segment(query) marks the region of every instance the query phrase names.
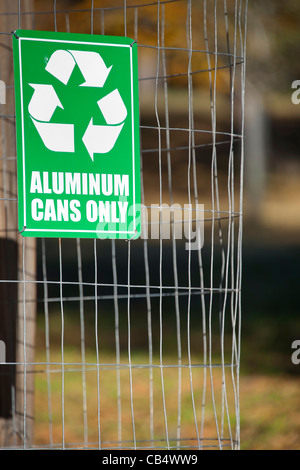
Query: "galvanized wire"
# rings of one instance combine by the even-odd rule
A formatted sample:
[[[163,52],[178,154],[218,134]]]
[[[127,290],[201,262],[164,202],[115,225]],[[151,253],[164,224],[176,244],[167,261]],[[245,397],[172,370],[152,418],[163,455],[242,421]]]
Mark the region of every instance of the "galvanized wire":
[[[55,244],[47,239],[41,239],[38,263],[40,277],[36,279],[27,273],[26,239],[17,234],[17,228],[6,223],[1,229],[4,237],[17,239],[22,251],[18,277],[0,279],[0,284],[20,287],[19,297],[13,301],[22,308],[22,354],[7,362],[6,366],[16,366],[16,375],[22,377],[22,390],[12,388],[12,441],[0,443],[2,448],[31,448],[166,449],[240,448],[239,370],[241,342],[242,217],[243,199],[244,121],[247,0],[200,0],[173,0],[146,2],[123,0],[111,2],[85,1],[76,8],[56,0],[37,5],[26,8],[17,0],[8,11],[0,11],[0,16],[15,24],[12,29],[20,28],[31,18],[32,29],[46,18],[54,31],[76,32],[74,15],[88,15],[90,34],[110,34],[112,15],[121,25],[123,35],[131,35],[138,44],[139,54],[155,53],[155,67],[139,77],[141,104],[141,198],[146,209],[155,201],[159,216],[158,221],[144,221],[150,228],[159,223],[159,243],[146,238],[140,241],[83,241],[78,239],[74,249],[61,238]],[[170,222],[164,222],[165,202],[171,206],[178,201],[178,165],[185,160],[185,173],[180,176],[185,182],[180,198],[189,205],[188,231],[197,220],[194,205],[209,200],[211,205],[205,209],[205,247],[185,252],[185,244],[176,239],[174,210],[170,212]],[[0,110],[2,137],[0,161],[2,172],[0,202],[6,212],[17,203],[17,193],[8,189],[7,182],[15,170],[15,149],[5,139],[5,125],[16,120],[12,104]],[[45,394],[36,389],[36,398],[46,397],[43,410],[47,417],[48,438],[30,434],[30,416],[33,410],[29,401],[29,379],[32,375],[45,380]],[[38,307],[38,324],[43,333],[44,343],[37,341],[36,361],[28,355],[28,334],[32,308]],[[186,8],[181,44],[170,44],[168,28],[174,17],[173,7],[182,5]],[[74,320],[77,313],[79,319],[77,344],[81,361],[69,361],[69,314]],[[224,128],[219,125],[219,84],[225,77],[229,84],[229,107]],[[185,92],[184,121],[173,110],[174,80],[186,80],[179,85]],[[82,431],[73,432],[68,412],[73,400],[82,407]],[[55,378],[58,373],[61,377],[60,399],[61,403],[60,442],[57,437],[55,409]],[[142,358],[138,346],[138,317],[144,313],[146,320],[143,333],[147,341]],[[198,90],[203,87],[210,107],[204,111],[208,119],[202,127],[204,117],[199,117]],[[210,155],[210,188],[201,186],[204,153]],[[142,18],[149,10],[156,25],[146,44]],[[81,373],[80,401],[70,393],[71,377]],[[138,372],[146,371],[143,413],[140,408]],[[115,389],[108,398],[103,373],[114,372]],[[174,314],[172,357],[165,352],[171,320],[170,311]],[[114,337],[114,344],[108,352],[116,360],[108,363],[102,343],[106,336]],[[60,316],[60,349],[57,345],[52,322],[56,311]],[[90,402],[90,374],[97,374],[92,394],[96,397],[96,410]],[[170,242],[163,239],[162,230],[165,223],[171,223]],[[228,162],[224,193],[220,160]],[[108,426],[107,402],[117,410]],[[169,58],[174,54],[184,54],[187,67],[183,71],[179,57]],[[4,30],[2,21],[1,41],[7,41],[12,32]],[[143,99],[152,96],[151,109],[143,109]],[[102,264],[105,250],[110,255],[110,266]],[[37,287],[37,296],[28,296],[26,288]],[[169,375],[173,371],[175,388],[170,391]],[[41,416],[35,413],[36,429],[40,429]],[[199,75],[208,77],[205,84],[198,84]],[[113,310],[113,324],[104,322]],[[175,418],[170,412],[175,393]],[[138,262],[143,266],[143,274],[136,274]],[[199,331],[192,328],[196,318],[201,326]],[[89,319],[93,312],[92,336]],[[185,388],[186,380],[190,383],[188,395]],[[6,89],[14,90],[10,81]],[[59,350],[62,360],[56,359]],[[108,431],[113,438],[105,438]],[[151,172],[150,157],[154,163]]]

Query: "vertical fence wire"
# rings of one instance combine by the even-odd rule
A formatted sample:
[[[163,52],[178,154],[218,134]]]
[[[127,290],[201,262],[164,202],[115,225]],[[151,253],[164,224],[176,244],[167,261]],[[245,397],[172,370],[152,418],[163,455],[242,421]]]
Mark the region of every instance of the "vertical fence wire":
[[[148,353],[149,377],[149,422],[150,440],[154,446],[154,408],[153,385],[153,350],[152,327],[152,311],[151,306],[150,283],[149,261],[148,248],[148,241],[146,237],[143,241],[143,253],[145,272],[145,281],[146,299],[147,319]],[[141,158],[141,202],[145,207],[145,199],[143,177],[143,158]],[[145,216],[145,211],[142,211],[141,217],[142,219],[142,224],[146,225]]]
[[[117,274],[116,253],[115,240],[111,240],[112,254],[112,266],[113,272],[114,294],[114,299],[115,321],[115,336],[116,358],[116,364],[120,364],[120,344],[119,321],[119,312],[118,293],[118,289],[117,285],[118,281]],[[122,438],[122,411],[121,390],[121,386],[120,369],[118,366],[116,370],[117,390],[118,424],[118,440],[121,444]]]
[[[246,72],[246,48],[247,26],[248,0],[246,0],[244,7],[244,24],[242,24],[242,14],[243,4],[240,0],[239,21],[238,19],[239,27],[241,54],[244,60],[241,69],[241,133],[244,137],[245,130],[245,94]],[[241,141],[241,147],[240,192],[240,214],[239,221],[238,244],[238,248],[237,285],[240,293],[241,292],[242,278],[242,242],[243,216],[242,218],[244,185],[243,181],[244,169],[244,163],[245,153],[244,138]],[[236,376],[237,386],[236,392],[237,436],[237,445],[240,446],[240,416],[239,393],[239,374],[240,364],[241,342],[241,295],[238,295],[236,304],[237,306],[238,326],[238,355]]]
[[[63,275],[62,252],[62,242],[61,238],[58,239],[59,253],[59,272],[60,294],[60,303],[61,325],[61,405],[62,427],[62,449],[65,449],[65,375],[64,352],[64,312],[63,289]]]
[[[192,5],[190,0],[188,0],[187,8],[186,34],[188,54],[188,97],[189,119],[189,139],[188,162],[188,180],[187,184],[188,192],[188,198],[189,210],[192,206],[191,185],[192,154],[193,132],[193,116],[192,93],[192,79],[191,75],[192,71],[192,50],[193,46],[192,41]],[[196,411],[194,391],[192,366],[191,345],[191,289],[192,284],[191,259],[192,251],[188,250],[188,295],[187,318],[187,326],[188,336],[187,340],[188,346],[188,359],[189,367],[190,387],[194,420],[198,447],[200,450],[200,439],[198,425],[198,421]],[[192,213],[190,210],[189,217],[189,228],[188,226],[189,239],[191,239],[192,221]]]
[[[211,178],[212,210],[211,242],[211,252],[210,281],[211,290],[210,294],[208,320],[209,328],[209,368],[212,397],[212,402],[219,448],[221,448],[221,444],[214,389],[213,372],[212,343],[212,320],[213,298],[213,288],[214,282],[213,278],[214,272],[214,266],[213,266],[215,242],[214,234],[215,230],[215,178],[216,176],[214,172],[215,167],[216,149],[216,85],[217,63],[218,56],[217,55],[217,18],[216,14],[217,0],[214,0],[214,35],[215,67],[211,68],[210,54],[210,50],[208,42],[207,19],[207,2],[204,0],[204,30],[207,55],[207,60],[209,72],[209,85],[211,109],[212,133],[213,146],[212,151]],[[212,78],[212,69],[214,73],[214,81]]]
[[[180,448],[181,415],[181,364],[182,364],[180,320],[180,312],[178,290],[178,279],[177,254],[174,220],[174,214],[171,210],[171,217],[170,222],[171,226],[172,248],[172,256],[173,274],[175,291],[174,294],[176,321],[176,336],[177,342],[178,368],[178,376],[177,409],[178,407],[177,416],[177,432],[176,436],[177,442],[177,448]],[[167,166],[168,188],[171,208],[174,203],[173,197],[172,180],[172,171],[171,154],[170,150],[171,146],[170,126],[169,107],[168,89],[167,70],[166,60],[165,39],[165,5],[162,5],[161,33],[162,55],[162,68],[164,79],[163,83],[164,87],[164,106],[166,129]]]
[[[53,445],[53,437],[52,414],[52,406],[51,383],[51,370],[50,366],[51,362],[50,347],[49,317],[48,289],[47,280],[47,266],[46,251],[46,247],[45,238],[42,241],[42,269],[44,282],[43,286],[44,290],[44,310],[45,332],[46,365],[47,385],[47,399],[48,405],[49,427],[49,444],[51,448]]]
[[[155,113],[157,125],[158,137],[158,151],[159,173],[159,202],[160,206],[159,211],[159,220],[160,230],[162,230],[162,206],[163,202],[162,195],[162,155],[161,148],[162,150],[161,139],[162,139],[161,132],[162,132],[161,127],[158,108],[158,91],[160,64],[160,24],[161,20],[160,15],[160,0],[157,3],[157,52],[156,67],[155,90]],[[163,300],[162,296],[163,276],[162,270],[163,254],[162,236],[160,236],[159,241],[159,291],[160,295],[159,302],[159,346],[160,368],[162,395],[164,420],[165,424],[166,444],[169,450],[169,435],[167,414],[165,392],[163,364]]]
[[[23,401],[23,448],[26,449],[27,445],[27,331],[26,324],[27,326],[26,315],[26,277],[25,254],[25,240],[23,237],[22,242],[22,271],[23,297],[22,301],[23,305],[23,364],[24,368],[23,375],[23,396],[24,394]]]
[[[80,306],[80,337],[81,349],[82,371],[82,400],[83,412],[84,434],[84,446],[87,447],[88,445],[88,427],[87,404],[87,392],[86,369],[86,357],[85,334],[85,326],[84,303],[83,299],[84,297],[83,281],[82,266],[82,259],[81,246],[80,239],[77,239],[76,242],[77,252],[78,274]]]
[[[100,414],[101,416],[100,409],[101,398],[100,391],[100,369],[99,344],[98,313],[98,268],[97,245],[97,240],[95,239],[93,244],[94,246],[94,283],[95,289],[94,294],[95,298],[94,305],[95,329],[95,339],[96,353],[97,375],[97,414],[98,436],[98,449],[100,450],[102,446],[101,441],[101,421]]]

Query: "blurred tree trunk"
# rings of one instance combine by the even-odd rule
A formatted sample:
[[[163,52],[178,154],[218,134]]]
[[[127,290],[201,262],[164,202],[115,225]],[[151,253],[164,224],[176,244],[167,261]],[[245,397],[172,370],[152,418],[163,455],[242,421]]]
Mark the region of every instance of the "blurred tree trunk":
[[[24,363],[24,352],[26,356],[26,363],[32,363],[34,359],[36,302],[35,283],[25,284],[21,282],[24,278],[28,281],[35,280],[36,260],[35,238],[24,239],[18,232],[17,215],[17,185],[15,127],[15,121],[13,117],[0,117],[1,136],[0,151],[0,254],[1,258],[0,267],[0,339],[6,343],[6,362],[19,363]],[[30,446],[33,436],[33,403],[34,381],[33,366],[9,365],[0,365],[0,447],[16,445],[21,446],[25,443],[26,447]],[[6,104],[0,104],[1,116],[14,116],[15,112],[14,100],[12,39],[10,34],[0,36],[0,79],[6,84]],[[9,33],[19,28],[32,29],[33,20],[32,15],[18,15],[19,0],[2,0],[0,7],[0,31]],[[33,11],[34,6],[32,0],[22,0],[21,5],[22,11]],[[26,403],[26,419],[24,419],[24,411]],[[2,282],[11,280],[16,282]]]

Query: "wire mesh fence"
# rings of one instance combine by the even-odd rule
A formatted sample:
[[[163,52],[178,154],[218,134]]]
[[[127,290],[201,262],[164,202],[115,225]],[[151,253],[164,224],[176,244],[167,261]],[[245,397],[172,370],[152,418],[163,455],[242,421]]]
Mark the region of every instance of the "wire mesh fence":
[[[241,307],[244,108],[247,0],[92,1],[62,1],[3,0],[0,7],[0,78],[6,85],[6,102],[0,104],[1,132],[1,189],[0,339],[6,344],[6,362],[0,365],[0,443],[2,448],[197,449],[211,448],[236,449],[240,444],[239,373],[241,330]],[[17,205],[14,91],[11,32],[19,28],[68,32],[130,36],[137,42],[139,55],[142,215],[144,236],[138,240],[31,239],[22,237],[17,228]],[[199,217],[204,227],[200,244],[196,237]],[[176,224],[188,227],[179,238]]]

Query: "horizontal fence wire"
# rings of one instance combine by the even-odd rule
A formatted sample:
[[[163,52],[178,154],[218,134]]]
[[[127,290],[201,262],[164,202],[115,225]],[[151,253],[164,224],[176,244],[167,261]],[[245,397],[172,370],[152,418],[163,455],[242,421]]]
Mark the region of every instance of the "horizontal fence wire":
[[[7,360],[0,367],[0,448],[5,449],[238,449],[240,445],[239,377],[241,338],[241,310],[245,79],[247,0],[170,0],[160,1],[114,0],[82,0],[75,5],[63,0],[12,0],[2,2],[0,9],[0,78],[6,82],[6,104],[0,104],[1,145],[0,164],[1,249],[0,290],[0,337],[7,341]],[[12,31],[20,28],[64,32],[129,36],[137,42],[139,57],[141,168],[142,225],[149,233],[140,240],[31,239],[22,237],[17,228],[17,201],[14,90],[12,79]],[[202,221],[204,244],[191,245],[189,239],[176,239],[176,227],[188,223],[189,233]],[[165,226],[170,228],[168,237],[164,237]]]

